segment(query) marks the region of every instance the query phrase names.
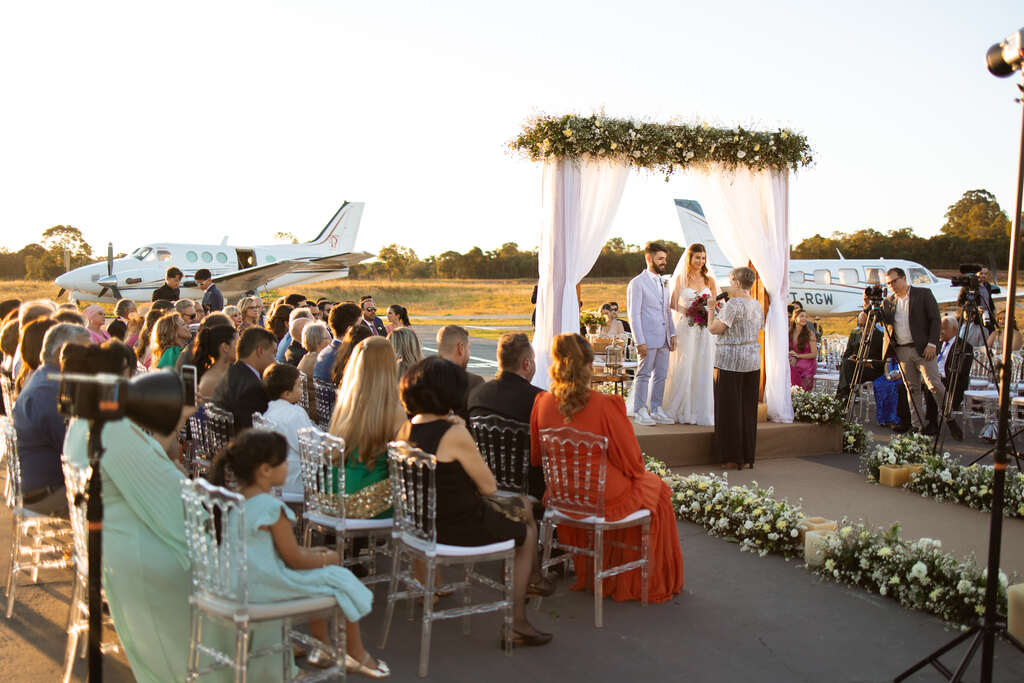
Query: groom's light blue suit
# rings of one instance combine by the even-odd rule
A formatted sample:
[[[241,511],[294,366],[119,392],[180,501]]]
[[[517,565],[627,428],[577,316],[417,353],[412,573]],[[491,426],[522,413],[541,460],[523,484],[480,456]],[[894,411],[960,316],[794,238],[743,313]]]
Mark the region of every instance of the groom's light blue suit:
[[[633,385],[634,412],[646,407],[652,413],[662,405],[670,355],[669,343],[674,334],[674,328],[671,318],[668,293],[663,279],[646,269],[630,281],[627,290],[627,312],[635,344],[647,346],[647,356],[640,360]]]

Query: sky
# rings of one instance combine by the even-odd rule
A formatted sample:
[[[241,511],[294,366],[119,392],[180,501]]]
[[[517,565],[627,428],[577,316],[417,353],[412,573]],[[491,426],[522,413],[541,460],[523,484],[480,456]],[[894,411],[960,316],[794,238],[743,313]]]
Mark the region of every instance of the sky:
[[[790,236],[793,243],[816,233],[907,227],[926,237],[939,231],[946,208],[969,189],[988,188],[1012,214],[1020,123],[1014,80],[989,76],[983,60],[988,47],[1024,25],[1020,0],[838,3],[748,0],[693,3],[684,1],[409,2],[287,1],[55,2],[4,3],[0,23],[0,246],[16,250],[56,223],[77,226],[97,253],[111,240],[119,253],[153,241],[267,244],[278,230],[311,240],[344,200],[367,202],[356,248],[374,253],[391,242],[411,247],[421,256],[512,242],[534,249],[540,240],[541,166],[509,154],[506,146],[532,114],[594,113],[659,121],[679,119],[749,127],[790,127],[808,136],[817,163],[797,173],[791,185]],[[671,199],[694,198],[684,174],[665,179],[635,171],[629,179],[611,234],[636,244],[655,238],[683,240]]]

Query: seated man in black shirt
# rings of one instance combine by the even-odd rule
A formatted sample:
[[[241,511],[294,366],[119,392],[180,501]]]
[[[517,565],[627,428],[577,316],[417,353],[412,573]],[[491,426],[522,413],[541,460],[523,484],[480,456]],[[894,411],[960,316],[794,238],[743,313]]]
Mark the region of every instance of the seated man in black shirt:
[[[174,302],[178,300],[180,296],[180,284],[183,278],[183,272],[176,266],[170,266],[165,273],[165,284],[153,291],[152,296],[152,301],[164,300]]]
[[[864,329],[868,315],[862,311],[858,317],[857,327],[853,330],[849,336],[846,348],[842,355],[842,360],[839,370],[839,380],[836,397],[840,401],[846,402],[852,386],[850,386],[855,368],[855,361],[863,336],[868,331]],[[884,367],[882,355],[883,340],[885,335],[883,327],[876,323],[876,327],[872,335],[868,354],[865,360],[870,362],[864,365],[860,379],[861,383],[866,382],[872,382],[880,376]]]
[[[136,304],[132,301],[128,299],[120,299],[115,306],[115,318],[106,328],[107,333],[112,337],[124,342],[126,334],[128,322],[134,317],[138,316]]]
[[[236,362],[229,367],[227,377],[218,387],[214,402],[220,407],[232,413],[236,431],[252,427],[252,416],[254,412],[266,412],[268,405],[268,398],[262,382],[262,373],[275,359],[277,340],[270,331],[259,327],[250,327],[241,334],[236,345]]]
[[[542,390],[531,384],[536,368],[534,351],[527,336],[521,333],[506,333],[499,340],[497,351],[499,373],[495,379],[481,384],[469,393],[467,405],[470,417],[497,415],[529,425],[534,400]],[[528,475],[528,492],[539,500],[543,496],[544,488],[543,471],[538,467],[530,467]],[[525,455],[529,459],[529,451]]]

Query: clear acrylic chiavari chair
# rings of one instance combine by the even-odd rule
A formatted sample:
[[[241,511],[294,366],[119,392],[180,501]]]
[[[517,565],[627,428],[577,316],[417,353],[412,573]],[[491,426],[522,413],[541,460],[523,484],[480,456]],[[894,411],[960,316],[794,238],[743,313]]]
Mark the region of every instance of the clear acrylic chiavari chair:
[[[470,417],[469,428],[477,446],[495,477],[500,494],[510,494],[528,496],[528,475],[530,463],[530,425],[496,415],[486,415]]]
[[[314,379],[316,410],[317,417],[316,422],[319,427],[324,430],[328,430],[336,399],[337,389],[332,383],[315,378]]]

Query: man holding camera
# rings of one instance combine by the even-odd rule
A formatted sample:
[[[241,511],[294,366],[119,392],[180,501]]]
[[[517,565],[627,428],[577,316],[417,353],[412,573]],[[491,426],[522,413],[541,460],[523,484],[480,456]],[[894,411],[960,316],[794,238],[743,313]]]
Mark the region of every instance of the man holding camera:
[[[996,329],[993,295],[1001,292],[1000,288],[992,282],[992,274],[990,269],[976,266],[972,268],[966,265],[961,267],[961,273],[967,268],[969,272],[976,267],[977,287],[976,304],[981,320],[977,321],[985,328],[985,337]],[[962,309],[968,297],[968,292],[974,288],[970,285],[963,285],[957,300],[958,307]],[[974,346],[981,346],[977,342]],[[955,279],[953,284],[958,284]]]
[[[933,396],[937,406],[944,405],[945,389],[938,370],[937,355],[939,345],[941,321],[937,303],[930,289],[910,286],[907,281],[905,271],[897,266],[887,270],[887,285],[894,293],[884,300],[878,315],[890,329],[885,341],[884,356],[891,356],[890,341],[895,345],[895,354],[900,364],[911,407],[911,421],[915,430],[922,430],[921,406],[922,402],[921,387],[922,379]],[[962,440],[963,434],[959,424],[951,418],[947,423],[953,439]]]

